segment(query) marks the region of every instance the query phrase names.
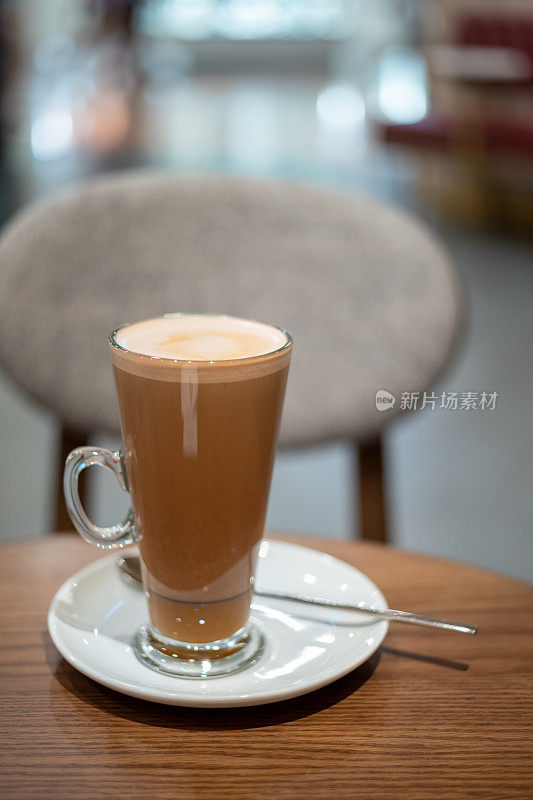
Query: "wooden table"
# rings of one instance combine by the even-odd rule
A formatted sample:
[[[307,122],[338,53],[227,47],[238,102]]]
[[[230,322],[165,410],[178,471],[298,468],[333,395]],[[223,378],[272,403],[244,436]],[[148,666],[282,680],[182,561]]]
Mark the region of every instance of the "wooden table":
[[[109,690],[78,673],[58,654],[46,630],[46,612],[54,591],[71,573],[100,555],[76,536],[65,536],[1,547],[0,793],[3,798],[78,800],[84,798],[205,800],[243,800],[407,798],[478,798],[498,800],[533,797],[532,706],[533,672],[533,588],[519,581],[459,564],[406,553],[379,545],[350,543],[297,537],[296,541],[324,550],[359,567],[381,586],[391,606],[478,623],[481,631],[474,637],[394,624],[380,651],[368,662],[338,682],[301,698],[257,708],[218,710],[180,709],[137,700]]]

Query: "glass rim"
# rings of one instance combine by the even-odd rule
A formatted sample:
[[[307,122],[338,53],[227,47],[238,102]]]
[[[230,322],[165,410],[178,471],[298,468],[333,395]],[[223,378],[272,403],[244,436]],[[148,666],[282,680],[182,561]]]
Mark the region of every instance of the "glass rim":
[[[239,358],[206,360],[198,359],[175,359],[168,357],[155,356],[131,350],[118,343],[116,337],[121,330],[137,323],[126,323],[113,330],[107,340],[110,346],[126,354],[145,359],[149,359],[164,364],[179,364],[211,367],[217,365],[225,365],[240,364],[257,361],[265,358],[277,355],[291,348],[293,344],[293,337],[291,332],[283,326],[262,322],[248,318],[238,317],[228,314],[216,314],[208,312],[169,312],[156,317],[151,317],[147,319],[158,319],[181,316],[207,316],[227,318],[252,322],[276,329],[285,335],[286,341],[278,348],[257,355]],[[137,322],[147,321],[143,319]]]

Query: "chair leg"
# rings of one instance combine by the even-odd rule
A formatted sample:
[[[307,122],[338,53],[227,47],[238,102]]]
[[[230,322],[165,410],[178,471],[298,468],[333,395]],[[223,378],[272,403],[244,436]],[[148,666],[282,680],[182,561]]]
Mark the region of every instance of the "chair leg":
[[[58,532],[70,532],[74,530],[74,527],[67,510],[63,492],[63,474],[65,461],[69,453],[74,449],[87,443],[88,435],[64,426],[61,431],[58,459],[55,493],[55,530]],[[79,485],[80,497],[84,507],[87,499],[87,483],[86,476],[81,475]]]
[[[361,539],[387,543],[385,495],[383,469],[382,439],[378,438],[370,443],[356,444],[359,464],[359,486],[356,486],[356,503],[359,499],[360,509],[360,523]]]

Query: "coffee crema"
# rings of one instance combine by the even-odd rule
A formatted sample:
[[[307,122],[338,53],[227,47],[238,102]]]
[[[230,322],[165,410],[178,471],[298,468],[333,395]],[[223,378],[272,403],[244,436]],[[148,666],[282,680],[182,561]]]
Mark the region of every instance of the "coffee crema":
[[[188,361],[201,361],[208,362],[252,358],[270,353],[284,346],[287,341],[287,336],[282,330],[265,324],[249,320],[219,315],[192,315],[176,314],[143,321],[126,326],[117,332],[116,343],[130,352],[155,358]]]
[[[138,533],[144,583],[153,628],[170,639],[186,643],[202,643],[229,638],[247,625],[258,549],[262,537],[276,441],[292,347],[290,335],[275,327],[243,319],[211,315],[171,315],[133,324],[120,329],[110,340],[122,421],[125,460],[133,500],[136,529]]]

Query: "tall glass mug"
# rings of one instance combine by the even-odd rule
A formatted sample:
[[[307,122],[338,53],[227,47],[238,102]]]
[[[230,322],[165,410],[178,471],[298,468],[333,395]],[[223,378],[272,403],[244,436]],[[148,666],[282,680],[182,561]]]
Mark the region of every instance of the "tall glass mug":
[[[199,677],[227,674],[256,661],[264,644],[259,630],[249,622],[258,549],[262,537],[276,442],[292,348],[292,334],[281,328],[225,316],[172,314],[119,328],[108,337],[120,407],[124,451],[115,453],[98,447],[79,447],[67,457],[64,478],[65,499],[72,521],[84,539],[102,548],[118,548],[138,541],[150,624],[141,627],[134,638],[134,653],[149,667],[172,675]],[[79,499],[78,477],[83,468],[101,464],[115,473],[123,489],[131,494],[133,509],[123,522],[105,529],[90,522]]]

